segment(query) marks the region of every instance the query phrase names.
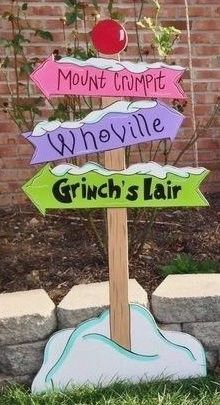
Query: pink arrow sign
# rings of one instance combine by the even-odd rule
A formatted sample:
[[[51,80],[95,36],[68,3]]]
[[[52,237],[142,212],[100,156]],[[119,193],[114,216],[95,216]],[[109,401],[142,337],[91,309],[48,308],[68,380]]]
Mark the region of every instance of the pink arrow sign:
[[[179,66],[174,65],[170,66],[160,62],[149,64],[144,62],[134,63],[127,61],[119,61],[111,59],[99,58],[91,58],[85,61],[80,60],[70,57],[64,57],[57,61],[51,56],[45,61],[31,74],[31,78],[44,95],[48,98],[66,95],[71,95],[94,96],[100,97],[105,96],[122,97],[126,96],[139,97],[182,99],[186,97],[179,83],[185,69]]]
[[[22,135],[36,147],[31,163],[33,164],[99,152],[116,149],[141,143],[170,138],[174,139],[183,120],[184,116],[174,109],[164,104],[154,101],[141,100],[132,103],[125,101],[118,101],[107,107],[101,110],[93,111],[80,121],[69,122],[51,121],[44,121],[37,124],[33,131]]]

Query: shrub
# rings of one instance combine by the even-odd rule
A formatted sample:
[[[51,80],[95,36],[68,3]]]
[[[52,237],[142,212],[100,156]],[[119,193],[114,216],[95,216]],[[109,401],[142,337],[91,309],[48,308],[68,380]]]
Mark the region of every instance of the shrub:
[[[194,259],[191,255],[183,254],[178,254],[176,257],[171,260],[168,264],[161,267],[160,272],[161,272],[163,276],[165,276],[173,274],[179,274],[212,273],[216,273],[220,272],[220,263],[217,262],[209,259],[207,259],[203,261],[198,261]]]

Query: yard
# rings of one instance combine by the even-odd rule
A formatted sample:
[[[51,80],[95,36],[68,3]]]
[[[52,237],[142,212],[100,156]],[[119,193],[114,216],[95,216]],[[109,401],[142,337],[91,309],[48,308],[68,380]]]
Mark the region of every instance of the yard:
[[[141,383],[137,385],[131,385],[124,383],[115,384],[107,388],[87,388],[75,389],[72,391],[47,394],[39,396],[33,396],[23,389],[18,387],[12,388],[8,388],[0,397],[0,405],[71,405],[75,404],[86,405],[90,405],[94,404],[99,405],[220,405],[220,377],[210,377],[202,379],[176,382],[163,382]]]
[[[59,212],[52,211],[45,217],[41,216],[34,208],[24,207],[19,210],[0,211],[1,260],[0,265],[0,293],[17,291],[38,288],[44,288],[57,304],[74,285],[108,280],[108,268],[105,260],[97,248],[94,236],[78,212],[62,212],[61,216]],[[130,278],[134,278],[151,294],[163,278],[159,270],[162,265],[166,265],[170,260],[178,254],[185,253],[200,261],[210,259],[216,262],[220,262],[220,242],[219,238],[220,202],[219,194],[207,196],[210,207],[199,209],[178,209],[174,211],[162,210],[158,214],[151,233],[147,234],[147,222],[140,221],[137,225],[138,230],[137,236],[146,232],[143,252],[135,259],[130,256]],[[103,218],[98,211],[95,220],[101,235],[105,230],[103,223]],[[133,227],[133,219],[130,214],[129,229]]]

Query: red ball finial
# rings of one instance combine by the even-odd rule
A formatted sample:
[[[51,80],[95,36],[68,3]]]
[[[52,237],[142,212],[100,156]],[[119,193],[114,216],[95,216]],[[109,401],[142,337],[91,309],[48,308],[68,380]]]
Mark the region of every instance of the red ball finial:
[[[107,55],[115,54],[123,51],[126,47],[128,42],[128,38],[127,33],[125,29],[121,24],[114,20],[106,19],[107,20],[99,21],[93,29],[91,33],[91,37],[93,44],[97,51]]]

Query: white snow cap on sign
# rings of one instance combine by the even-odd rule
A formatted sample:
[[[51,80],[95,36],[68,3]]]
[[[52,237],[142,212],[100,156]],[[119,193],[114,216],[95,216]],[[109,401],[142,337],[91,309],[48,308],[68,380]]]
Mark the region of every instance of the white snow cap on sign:
[[[113,113],[118,114],[116,113],[125,114],[134,113],[141,109],[146,109],[155,107],[158,103],[155,101],[140,100],[140,101],[131,102],[123,101],[117,101],[109,106],[100,110],[96,110],[91,112],[86,116],[82,119],[77,121],[71,121],[61,122],[57,120],[51,121],[43,121],[38,123],[35,127],[31,135],[37,137],[45,135],[45,133],[53,131],[59,128],[70,129],[76,129],[81,127],[85,124],[94,124],[98,122],[108,114]],[[177,114],[179,112],[175,111]]]
[[[94,171],[102,175],[107,176],[119,173],[124,175],[145,174],[151,175],[161,179],[165,179],[168,173],[176,175],[182,177],[189,177],[190,174],[198,175],[207,170],[202,167],[196,168],[192,167],[188,167],[178,168],[170,165],[162,166],[154,162],[140,163],[134,164],[123,170],[119,171],[106,169],[100,165],[93,162],[89,162],[80,167],[70,164],[61,164],[51,169],[52,174],[59,176],[64,175],[68,173],[74,175],[82,175]]]
[[[125,69],[132,73],[141,73],[145,72],[149,69],[169,68],[170,69],[179,71],[183,71],[186,69],[178,65],[169,65],[162,62],[157,62],[149,64],[145,62],[139,62],[135,63],[128,61],[120,61],[112,59],[100,58],[91,58],[85,61],[70,57],[64,57],[55,62],[60,63],[68,63],[77,65],[81,67],[91,67],[117,72]]]

